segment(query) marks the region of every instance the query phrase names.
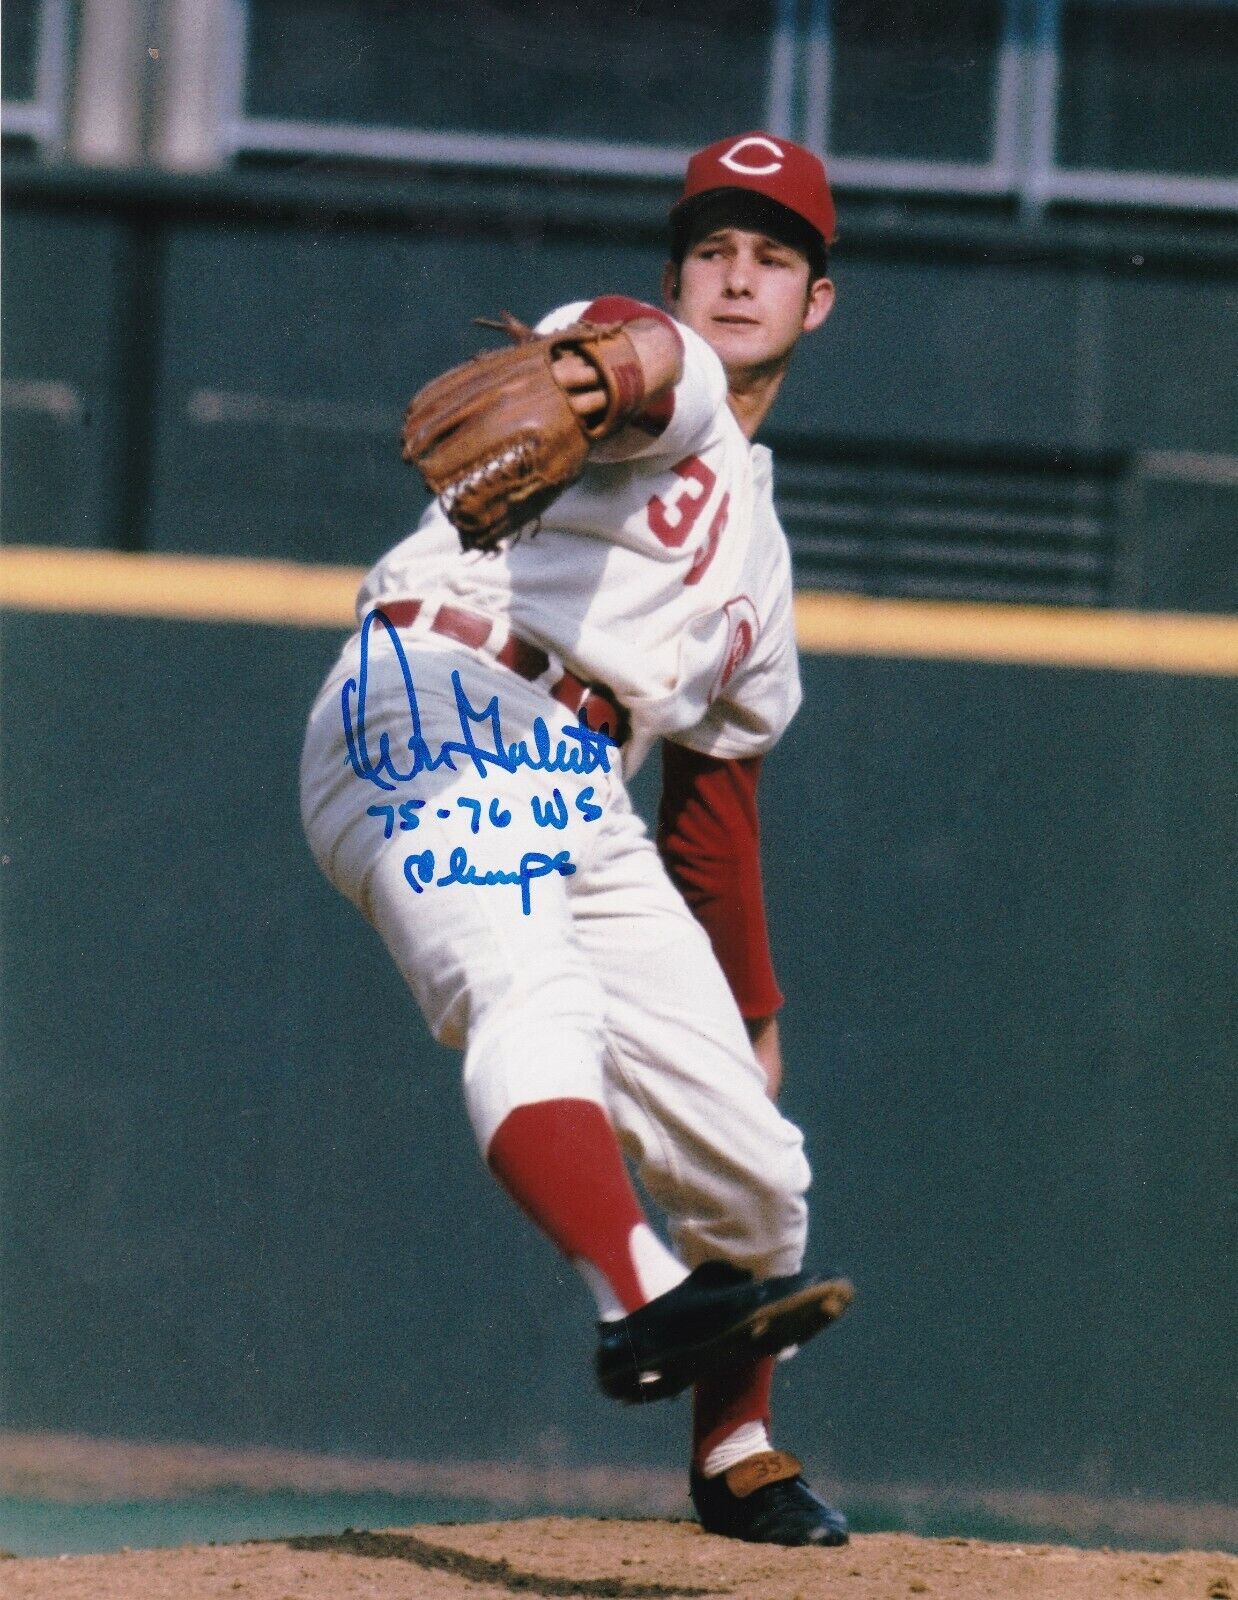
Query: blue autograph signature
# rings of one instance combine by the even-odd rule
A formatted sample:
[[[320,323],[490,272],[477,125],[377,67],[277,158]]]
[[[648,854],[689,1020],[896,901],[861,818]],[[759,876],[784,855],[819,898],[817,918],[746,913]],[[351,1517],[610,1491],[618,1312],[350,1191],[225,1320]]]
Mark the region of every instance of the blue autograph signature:
[[[518,884],[521,892],[522,911],[527,917],[531,912],[531,882],[556,873],[564,877],[573,875],[578,868],[571,862],[569,850],[558,851],[553,857],[542,852],[525,852],[516,871],[496,870],[481,872],[469,861],[467,848],[460,846],[450,850],[447,873],[435,879],[436,865],[434,852],[428,849],[405,857],[403,871],[409,886],[420,895],[429,884],[441,888],[459,885],[486,887]]]
[[[462,739],[442,742],[437,751],[423,738],[419,707],[411,669],[395,628],[380,608],[369,613],[362,626],[359,677],[346,681],[341,692],[341,710],[350,766],[358,777],[389,793],[420,775],[444,767],[457,772],[454,756],[468,757],[480,778],[485,779],[492,767],[511,773],[522,767],[537,771],[575,773],[610,772],[610,751],[618,746],[605,732],[567,723],[558,731],[564,736],[553,743],[544,719],[535,717],[532,727],[532,750],[527,741],[504,742],[497,694],[481,710],[471,704],[455,669],[450,673]],[[366,705],[372,631],[380,623],[400,667],[405,689],[411,731],[406,746],[411,759],[405,768],[398,765],[387,731],[378,735],[377,758],[370,749],[366,726]],[[479,742],[480,729],[489,736]]]
[[[367,807],[367,815],[384,820],[384,839],[391,839],[398,826],[399,832],[413,832],[420,826],[419,812],[428,804],[425,799],[413,798],[402,802],[399,806],[376,804]],[[566,830],[571,812],[560,790],[555,786],[549,801],[535,794],[529,797],[532,817],[538,827]],[[574,809],[585,822],[595,822],[603,815],[603,808],[593,800],[595,786],[587,785],[574,796]],[[475,835],[482,831],[483,802],[475,797],[460,795],[455,798],[455,806],[469,813],[471,832]],[[491,799],[487,816],[490,825],[500,829],[510,826],[512,813],[496,797]],[[453,813],[449,807],[439,807],[436,815],[443,820],[451,819]]]

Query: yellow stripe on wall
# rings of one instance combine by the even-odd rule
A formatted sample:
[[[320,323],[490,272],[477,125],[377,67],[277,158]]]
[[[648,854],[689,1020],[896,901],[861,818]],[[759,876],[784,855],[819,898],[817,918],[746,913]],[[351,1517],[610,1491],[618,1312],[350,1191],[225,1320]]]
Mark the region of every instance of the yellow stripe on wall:
[[[967,661],[1226,676],[1238,675],[1238,617],[882,599],[808,591],[796,597],[797,632],[804,651],[841,655]],[[21,610],[349,629],[353,624],[355,594],[363,573],[357,568],[247,559],[11,546],[0,548],[0,605]]]
[[[1238,675],[1238,617],[1194,614],[1093,610],[1081,608],[893,600],[813,592],[796,595],[797,634],[802,648],[808,652],[1227,676]]]
[[[251,559],[159,554],[138,554],[28,546],[11,546],[0,549],[0,605],[24,610],[133,616],[217,622],[245,622],[317,627],[350,627],[353,621],[355,596],[364,569]]]

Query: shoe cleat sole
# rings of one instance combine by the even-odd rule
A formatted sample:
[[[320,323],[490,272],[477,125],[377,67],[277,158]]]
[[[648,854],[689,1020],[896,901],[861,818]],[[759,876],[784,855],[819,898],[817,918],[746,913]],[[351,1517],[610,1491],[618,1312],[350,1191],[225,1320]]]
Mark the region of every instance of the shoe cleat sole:
[[[843,1314],[854,1298],[854,1288],[848,1279],[837,1279],[814,1285],[770,1308],[763,1308],[749,1319],[749,1335],[754,1345],[765,1343],[772,1337],[777,1337],[777,1350],[762,1350],[761,1354],[774,1354],[795,1347],[825,1328]]]
[[[848,1279],[840,1278],[821,1281],[749,1314],[709,1341],[674,1352],[656,1366],[613,1375],[603,1388],[610,1398],[630,1404],[647,1403],[676,1395],[705,1375],[802,1345],[842,1315],[854,1298],[854,1287]]]

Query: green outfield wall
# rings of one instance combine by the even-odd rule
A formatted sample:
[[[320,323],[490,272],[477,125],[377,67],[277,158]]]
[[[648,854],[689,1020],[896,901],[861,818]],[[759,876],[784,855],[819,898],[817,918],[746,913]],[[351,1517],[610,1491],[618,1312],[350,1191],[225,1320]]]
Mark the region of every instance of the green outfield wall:
[[[685,1405],[616,1412],[591,1390],[591,1304],[577,1281],[491,1185],[470,1142],[453,1057],[433,1046],[376,938],[317,875],[300,839],[294,781],[304,710],[340,639],[327,631],[4,613],[3,1099],[0,1103],[0,1417],[6,1425],[133,1437],[276,1443],[397,1456],[674,1463],[683,1452]],[[1233,679],[807,657],[805,708],[767,770],[765,850],[776,956],[786,991],[787,1109],[804,1124],[815,1171],[813,1258],[853,1272],[860,1296],[845,1322],[777,1375],[786,1442],[849,1480],[1054,1487],[1217,1499],[1233,1493],[1232,1218],[1235,693]]]
[[[5,444],[2,481],[6,538],[28,542],[368,563],[406,529],[421,503],[413,475],[395,466],[394,434],[411,390],[478,347],[473,316],[507,307],[530,319],[566,300],[611,290],[657,297],[667,187],[422,173],[381,181],[307,172],[242,171],[202,179],[9,164],[5,177]],[[868,591],[1216,611],[1238,610],[1238,386],[1231,351],[1238,331],[1238,232],[1232,220],[1060,212],[1036,222],[1004,210],[843,196],[835,267],[839,303],[825,331],[804,343],[768,426],[806,520],[835,554],[810,580]],[[913,525],[897,508],[914,491]]]
[[[341,637],[325,629],[89,617],[0,613],[3,860],[0,864],[0,1425],[133,1437],[295,1445],[378,1455],[674,1464],[682,1455],[687,1406],[616,1413],[590,1389],[590,1300],[489,1182],[469,1138],[453,1058],[433,1046],[377,940],[316,874],[300,837],[294,785],[304,714]],[[805,708],[766,770],[765,848],[775,954],[786,990],[787,1109],[806,1126],[815,1172],[813,1256],[856,1277],[855,1311],[777,1377],[784,1442],[850,1481],[1014,1485],[1218,1499],[1238,1493],[1234,1475],[1233,1065],[1235,688],[1232,677],[808,656]],[[408,528],[422,500],[394,445],[408,393],[477,344],[471,317],[507,307],[523,316],[598,291],[655,292],[666,185],[423,172],[388,180],[297,165],[192,179],[13,161],[5,170],[3,528],[8,543],[367,564]],[[1238,607],[1234,336],[1238,239],[1231,219],[1059,209],[1038,220],[992,205],[841,195],[837,314],[800,353],[770,424],[783,475],[829,537],[860,552],[843,586],[874,594],[1009,599],[1018,557],[1029,597],[1157,611],[1231,612]],[[908,511],[966,532],[990,512],[1034,534],[1045,484],[1061,536],[963,559],[935,591],[894,535]],[[1070,580],[1075,512],[1088,526],[1088,582]],[[845,539],[828,518],[853,502]]]

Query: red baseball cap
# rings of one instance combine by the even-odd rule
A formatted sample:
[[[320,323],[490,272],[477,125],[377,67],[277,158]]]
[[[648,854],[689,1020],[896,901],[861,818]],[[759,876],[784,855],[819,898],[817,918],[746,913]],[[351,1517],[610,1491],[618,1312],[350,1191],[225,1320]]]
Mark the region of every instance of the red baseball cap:
[[[688,163],[684,191],[670,213],[673,219],[685,204],[708,192],[736,188],[756,192],[792,211],[818,233],[826,247],[836,239],[836,213],[824,165],[818,157],[804,147],[758,130],[720,140],[695,154]]]

